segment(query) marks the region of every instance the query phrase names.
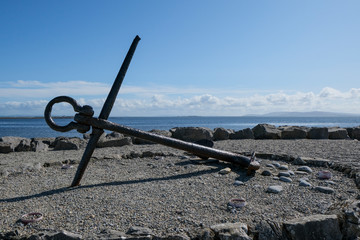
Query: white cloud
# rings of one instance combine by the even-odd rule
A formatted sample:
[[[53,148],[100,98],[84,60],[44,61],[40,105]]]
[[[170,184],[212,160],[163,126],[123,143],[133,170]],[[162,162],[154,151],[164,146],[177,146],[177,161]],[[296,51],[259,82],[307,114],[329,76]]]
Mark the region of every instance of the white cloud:
[[[223,96],[224,90],[199,90],[193,94],[189,93],[196,90],[183,89],[179,92],[175,92],[175,88],[161,87],[125,87],[121,91],[110,116],[155,116],[170,115],[174,116],[183,115],[221,115],[236,116],[248,114],[259,114],[277,111],[326,111],[356,113],[360,114],[360,88],[353,88],[347,91],[341,91],[328,87],[323,88],[319,93],[309,92],[296,92],[288,93],[284,91],[279,91],[267,93],[253,91],[250,95],[237,94],[236,90],[230,91]],[[0,116],[17,115],[37,116],[42,115],[48,100],[43,100],[61,95],[68,95],[75,98],[82,105],[88,104],[94,108],[97,117],[105,101],[109,88],[106,84],[85,82],[81,81],[61,82],[46,84],[36,81],[18,81],[5,88],[0,88]],[[54,109],[54,115],[74,115],[73,111],[69,104],[55,104]]]

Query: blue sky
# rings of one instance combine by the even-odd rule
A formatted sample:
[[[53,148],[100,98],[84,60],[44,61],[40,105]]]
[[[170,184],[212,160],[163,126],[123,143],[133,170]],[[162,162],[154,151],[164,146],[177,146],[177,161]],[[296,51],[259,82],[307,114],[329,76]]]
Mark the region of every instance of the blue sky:
[[[186,1],[129,1],[76,1],[2,0],[0,6],[0,116],[42,116],[46,103],[58,95],[69,95],[83,104],[94,106],[95,116],[99,114],[102,105],[134,37],[138,34],[141,38],[113,109],[111,116],[181,116],[186,115],[219,116],[238,116],[248,114],[259,114],[278,111],[325,111],[355,113],[360,114],[360,30],[360,1],[334,1],[330,0],[308,1]],[[72,110],[65,104],[57,104],[53,115],[72,115]]]

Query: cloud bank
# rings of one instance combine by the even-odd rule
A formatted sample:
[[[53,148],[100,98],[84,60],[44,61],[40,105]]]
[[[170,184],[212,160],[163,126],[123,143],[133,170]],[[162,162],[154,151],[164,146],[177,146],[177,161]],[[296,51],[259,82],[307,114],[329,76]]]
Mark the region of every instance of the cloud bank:
[[[352,88],[347,91],[342,91],[328,87],[323,88],[320,92],[287,92],[283,91],[267,92],[246,91],[219,89],[200,89],[188,88],[178,89],[170,87],[149,87],[123,86],[110,116],[185,116],[189,115],[208,116],[238,116],[250,114],[263,114],[271,112],[288,111],[296,111],[300,112],[315,111],[340,112],[360,114],[360,88]],[[87,104],[94,107],[96,117],[100,111],[111,86],[101,83],[93,83],[81,81],[46,83],[35,81],[19,81],[14,83],[0,84],[0,116],[42,116],[46,105],[52,98],[61,95],[67,95],[73,97],[82,105]],[[73,109],[67,104],[56,104],[52,115],[73,115]]]

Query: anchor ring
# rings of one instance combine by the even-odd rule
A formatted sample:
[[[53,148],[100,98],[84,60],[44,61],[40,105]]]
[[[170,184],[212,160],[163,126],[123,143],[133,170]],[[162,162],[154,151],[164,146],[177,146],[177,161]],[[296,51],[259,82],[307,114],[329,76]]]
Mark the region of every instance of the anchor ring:
[[[73,121],[68,124],[64,126],[57,125],[53,119],[52,120],[51,114],[53,105],[57,103],[66,102],[73,106],[74,111],[79,113],[80,115],[93,116],[94,112],[91,106],[87,105],[82,106],[77,103],[76,100],[70,97],[66,96],[60,96],[51,100],[47,105],[44,112],[44,115],[46,123],[54,130],[62,132],[66,132],[75,129],[80,133],[84,133],[90,130],[90,126],[81,124],[78,123]]]

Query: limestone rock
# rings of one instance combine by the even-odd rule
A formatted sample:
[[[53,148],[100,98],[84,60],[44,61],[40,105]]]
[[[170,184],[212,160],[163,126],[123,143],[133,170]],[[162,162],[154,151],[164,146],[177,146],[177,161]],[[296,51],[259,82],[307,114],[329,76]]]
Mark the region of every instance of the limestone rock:
[[[307,131],[308,129],[304,127],[292,126],[286,126],[284,127],[280,127],[279,129],[281,132],[281,138],[284,139],[305,139],[307,135]]]
[[[251,240],[251,238],[247,235],[248,231],[247,225],[243,223],[226,223],[222,224],[214,225],[209,228],[213,231],[214,231],[216,237],[221,240],[230,240],[234,239],[239,240]]]
[[[275,193],[275,194],[279,193],[283,191],[283,187],[280,185],[275,185],[273,186],[269,186],[266,191],[266,192],[271,193]]]
[[[329,135],[328,128],[322,127],[323,128],[316,127],[312,127],[308,132],[307,137],[310,139],[328,139],[329,137]]]
[[[78,150],[85,147],[86,143],[85,140],[75,137],[75,138],[57,137],[55,141],[55,145],[54,150]]]
[[[213,138],[213,133],[211,129],[202,127],[177,127],[170,130],[171,134],[172,132],[172,137],[178,139],[190,142],[195,142],[203,139],[212,140]]]
[[[215,128],[214,130],[213,137],[215,141],[221,140],[225,140],[229,139],[230,133],[230,131],[224,128]]]
[[[292,240],[317,239],[331,239],[338,240],[342,239],[342,234],[340,230],[339,223],[338,219],[336,215],[311,215],[313,216],[308,216],[291,220],[284,223],[284,228]]]
[[[23,139],[26,139],[21,137],[5,136],[0,138],[0,143],[2,142],[3,147],[5,147],[5,152],[8,147],[5,146],[9,145],[10,146],[11,152],[15,151],[16,147],[18,147],[18,146]]]
[[[273,125],[267,124],[258,124],[252,129],[254,136],[255,139],[279,139],[280,137],[281,132]]]
[[[348,133],[346,129],[337,127],[333,127],[328,129],[329,135],[329,139],[349,139]]]
[[[253,131],[249,128],[245,128],[247,129],[241,129],[243,130],[236,131],[230,134],[229,138],[232,139],[254,139],[254,135]]]
[[[36,152],[40,152],[47,151],[48,149],[48,145],[43,142],[44,141],[33,140],[31,143],[31,147],[32,151]]]
[[[31,143],[31,139],[25,138],[21,140],[19,144],[15,147],[15,151],[17,152],[30,151],[32,150]]]

